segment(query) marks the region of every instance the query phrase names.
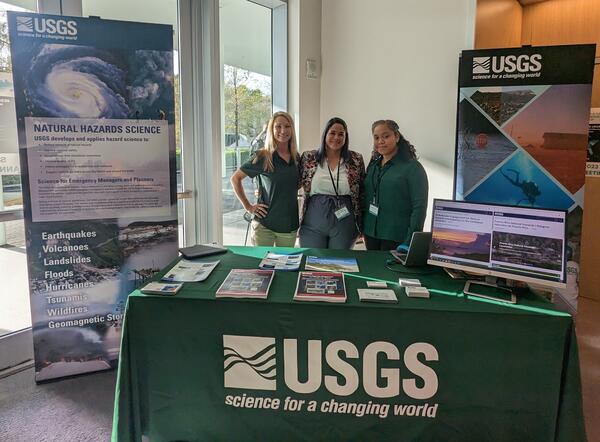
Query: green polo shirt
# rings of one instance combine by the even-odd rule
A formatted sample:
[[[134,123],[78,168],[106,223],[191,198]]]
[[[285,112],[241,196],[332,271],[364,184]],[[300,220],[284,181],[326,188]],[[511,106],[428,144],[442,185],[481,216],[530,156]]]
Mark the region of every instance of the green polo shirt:
[[[428,196],[428,182],[426,172],[418,160],[410,158],[399,152],[381,168],[382,158],[372,161],[367,168],[365,184],[363,221],[364,225],[363,233],[371,237],[403,243],[409,243],[413,232],[422,230],[426,215]],[[378,216],[369,213],[369,206],[374,202],[379,207]]]
[[[257,182],[259,189],[259,203],[263,203],[269,206],[267,216],[261,219],[255,218],[263,225],[274,232],[283,233],[288,233],[298,229],[299,225],[298,203],[297,198],[299,175],[298,162],[292,160],[288,164],[275,151],[273,157],[274,171],[264,171],[264,156],[254,163],[256,155],[252,157],[245,163],[240,168],[245,174],[252,178],[258,177]]]

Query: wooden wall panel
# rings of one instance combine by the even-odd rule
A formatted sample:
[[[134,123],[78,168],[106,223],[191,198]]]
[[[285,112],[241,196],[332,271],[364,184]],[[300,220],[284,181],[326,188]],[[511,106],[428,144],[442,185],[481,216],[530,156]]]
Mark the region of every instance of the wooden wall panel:
[[[533,4],[523,8],[522,37],[521,41],[523,45],[548,45],[594,43],[598,43],[600,39],[600,0],[550,0],[549,1]],[[600,54],[600,48],[597,48],[597,55]]]
[[[549,0],[545,2],[530,5],[523,8],[522,39],[522,44],[535,46],[544,45],[597,43],[596,56],[600,56],[600,0]],[[587,177],[585,187],[584,213],[580,265],[580,295],[586,297],[600,300],[600,235],[596,234],[598,228],[594,225],[600,218],[600,178],[593,178]],[[595,68],[592,98],[592,107],[600,107],[600,66],[596,64]]]
[[[583,225],[581,254],[580,259],[580,275],[579,279],[580,295],[590,299],[600,300],[600,235],[598,235],[598,225],[600,217],[600,177],[586,177],[585,188]]]
[[[503,48],[504,47],[517,47],[521,46],[521,36],[522,8],[517,0],[478,0],[476,14],[475,45],[475,49]]]

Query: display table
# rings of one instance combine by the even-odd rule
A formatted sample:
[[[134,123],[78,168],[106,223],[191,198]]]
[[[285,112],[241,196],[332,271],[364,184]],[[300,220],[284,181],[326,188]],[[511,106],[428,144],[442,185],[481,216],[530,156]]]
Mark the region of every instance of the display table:
[[[439,268],[426,275],[404,275],[419,279],[431,292],[431,299],[408,299],[399,287],[394,287],[400,302],[396,304],[359,303],[356,288],[365,288],[368,279],[396,282],[399,274],[386,269],[387,252],[304,250],[304,255],[356,257],[362,273],[346,275],[347,304],[293,302],[298,272],[276,272],[268,300],[214,299],[217,288],[232,268],[255,268],[268,249],[232,247],[227,254],[202,259],[222,261],[204,283],[186,283],[176,296],[145,295],[136,290],[128,299],[124,324],[114,412],[113,441],[295,441],[495,441],[585,441],[577,350],[572,318],[531,293],[512,306],[462,296],[463,282],[449,279]]]

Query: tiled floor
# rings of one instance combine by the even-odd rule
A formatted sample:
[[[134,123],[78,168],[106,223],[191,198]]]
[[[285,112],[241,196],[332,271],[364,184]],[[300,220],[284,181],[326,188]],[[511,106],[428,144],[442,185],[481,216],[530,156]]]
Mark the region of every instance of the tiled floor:
[[[578,341],[582,382],[583,403],[586,425],[586,429],[589,442],[600,442],[600,301],[583,298],[579,298],[579,313],[576,320],[576,330],[578,337]]]

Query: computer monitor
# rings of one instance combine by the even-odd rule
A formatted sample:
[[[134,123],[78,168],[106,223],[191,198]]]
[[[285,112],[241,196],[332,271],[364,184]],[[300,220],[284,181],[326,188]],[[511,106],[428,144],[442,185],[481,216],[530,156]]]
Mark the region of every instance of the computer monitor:
[[[497,286],[497,278],[503,278],[552,287],[566,288],[566,226],[567,210],[560,210],[436,199],[433,204],[432,219],[432,239],[429,256],[427,262],[432,265],[456,269],[489,276],[484,284],[478,281],[468,281],[463,293],[487,297],[491,296],[473,290],[475,285]],[[515,294],[511,293],[510,299],[501,299],[508,302],[516,302]]]

